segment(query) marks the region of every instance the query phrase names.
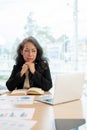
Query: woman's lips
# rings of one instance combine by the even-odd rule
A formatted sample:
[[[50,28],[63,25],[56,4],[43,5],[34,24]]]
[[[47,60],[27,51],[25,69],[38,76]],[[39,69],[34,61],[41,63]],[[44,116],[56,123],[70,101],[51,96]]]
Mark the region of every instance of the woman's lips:
[[[27,58],[28,61],[32,61],[34,59],[32,58]]]

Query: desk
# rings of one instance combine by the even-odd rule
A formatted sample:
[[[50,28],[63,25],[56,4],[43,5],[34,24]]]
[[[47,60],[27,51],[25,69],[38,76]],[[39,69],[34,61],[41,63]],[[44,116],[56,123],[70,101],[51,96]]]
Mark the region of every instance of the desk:
[[[53,107],[55,118],[59,118],[60,119],[62,118],[65,119],[63,118],[68,119],[79,119],[84,118],[82,106],[82,101],[80,100],[75,101],[71,102],[58,105],[57,105]]]
[[[87,105],[87,98],[85,97],[83,97],[82,100],[79,100],[71,102],[58,105],[53,106],[46,104],[40,102],[34,101],[34,104],[30,105],[15,105],[11,107],[17,108],[21,108],[19,107],[26,108],[30,108],[34,107],[35,108],[35,112],[33,118],[33,120],[37,120],[37,121],[36,125],[31,129],[34,130],[54,130],[55,126],[54,125],[54,119],[80,119],[87,118],[87,111],[86,113]]]

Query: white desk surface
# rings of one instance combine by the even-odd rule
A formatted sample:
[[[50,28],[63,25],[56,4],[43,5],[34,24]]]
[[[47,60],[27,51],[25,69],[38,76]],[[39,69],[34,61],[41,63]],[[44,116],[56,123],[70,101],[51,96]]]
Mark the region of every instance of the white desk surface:
[[[34,130],[53,130],[54,124],[53,126],[54,122],[54,119],[78,119],[87,118],[87,97],[83,96],[81,100],[79,100],[67,103],[61,104],[56,105],[54,106],[47,104],[42,103],[40,102],[34,101],[34,104],[30,105],[15,105],[11,107],[17,108],[21,108],[19,107],[26,108],[30,108],[34,107],[35,108],[35,112],[33,118],[34,120],[38,120],[37,121],[36,125],[31,129]]]

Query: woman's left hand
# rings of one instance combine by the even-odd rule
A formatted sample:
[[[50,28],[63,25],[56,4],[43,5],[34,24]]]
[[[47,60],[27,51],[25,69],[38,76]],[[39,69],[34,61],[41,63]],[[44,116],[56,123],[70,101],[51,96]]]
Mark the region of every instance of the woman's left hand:
[[[25,64],[27,65],[31,73],[34,73],[35,71],[35,64],[31,62],[26,62]]]

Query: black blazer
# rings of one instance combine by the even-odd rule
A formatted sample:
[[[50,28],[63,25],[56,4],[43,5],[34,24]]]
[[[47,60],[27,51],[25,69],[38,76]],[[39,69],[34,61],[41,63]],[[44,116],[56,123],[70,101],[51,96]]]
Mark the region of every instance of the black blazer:
[[[30,73],[29,72],[29,77],[30,87],[36,87],[41,88],[45,91],[47,91],[52,88],[52,81],[49,67],[48,64],[46,68],[43,68],[43,71],[40,70],[40,66],[37,64],[35,64],[35,66],[36,70],[34,74]],[[25,78],[25,73],[21,78],[20,73],[20,72],[22,68],[22,66],[16,65],[14,65],[13,68],[12,72],[9,78],[6,82],[6,85],[9,91],[12,91],[17,88],[18,89],[22,89],[23,87],[24,82]]]

